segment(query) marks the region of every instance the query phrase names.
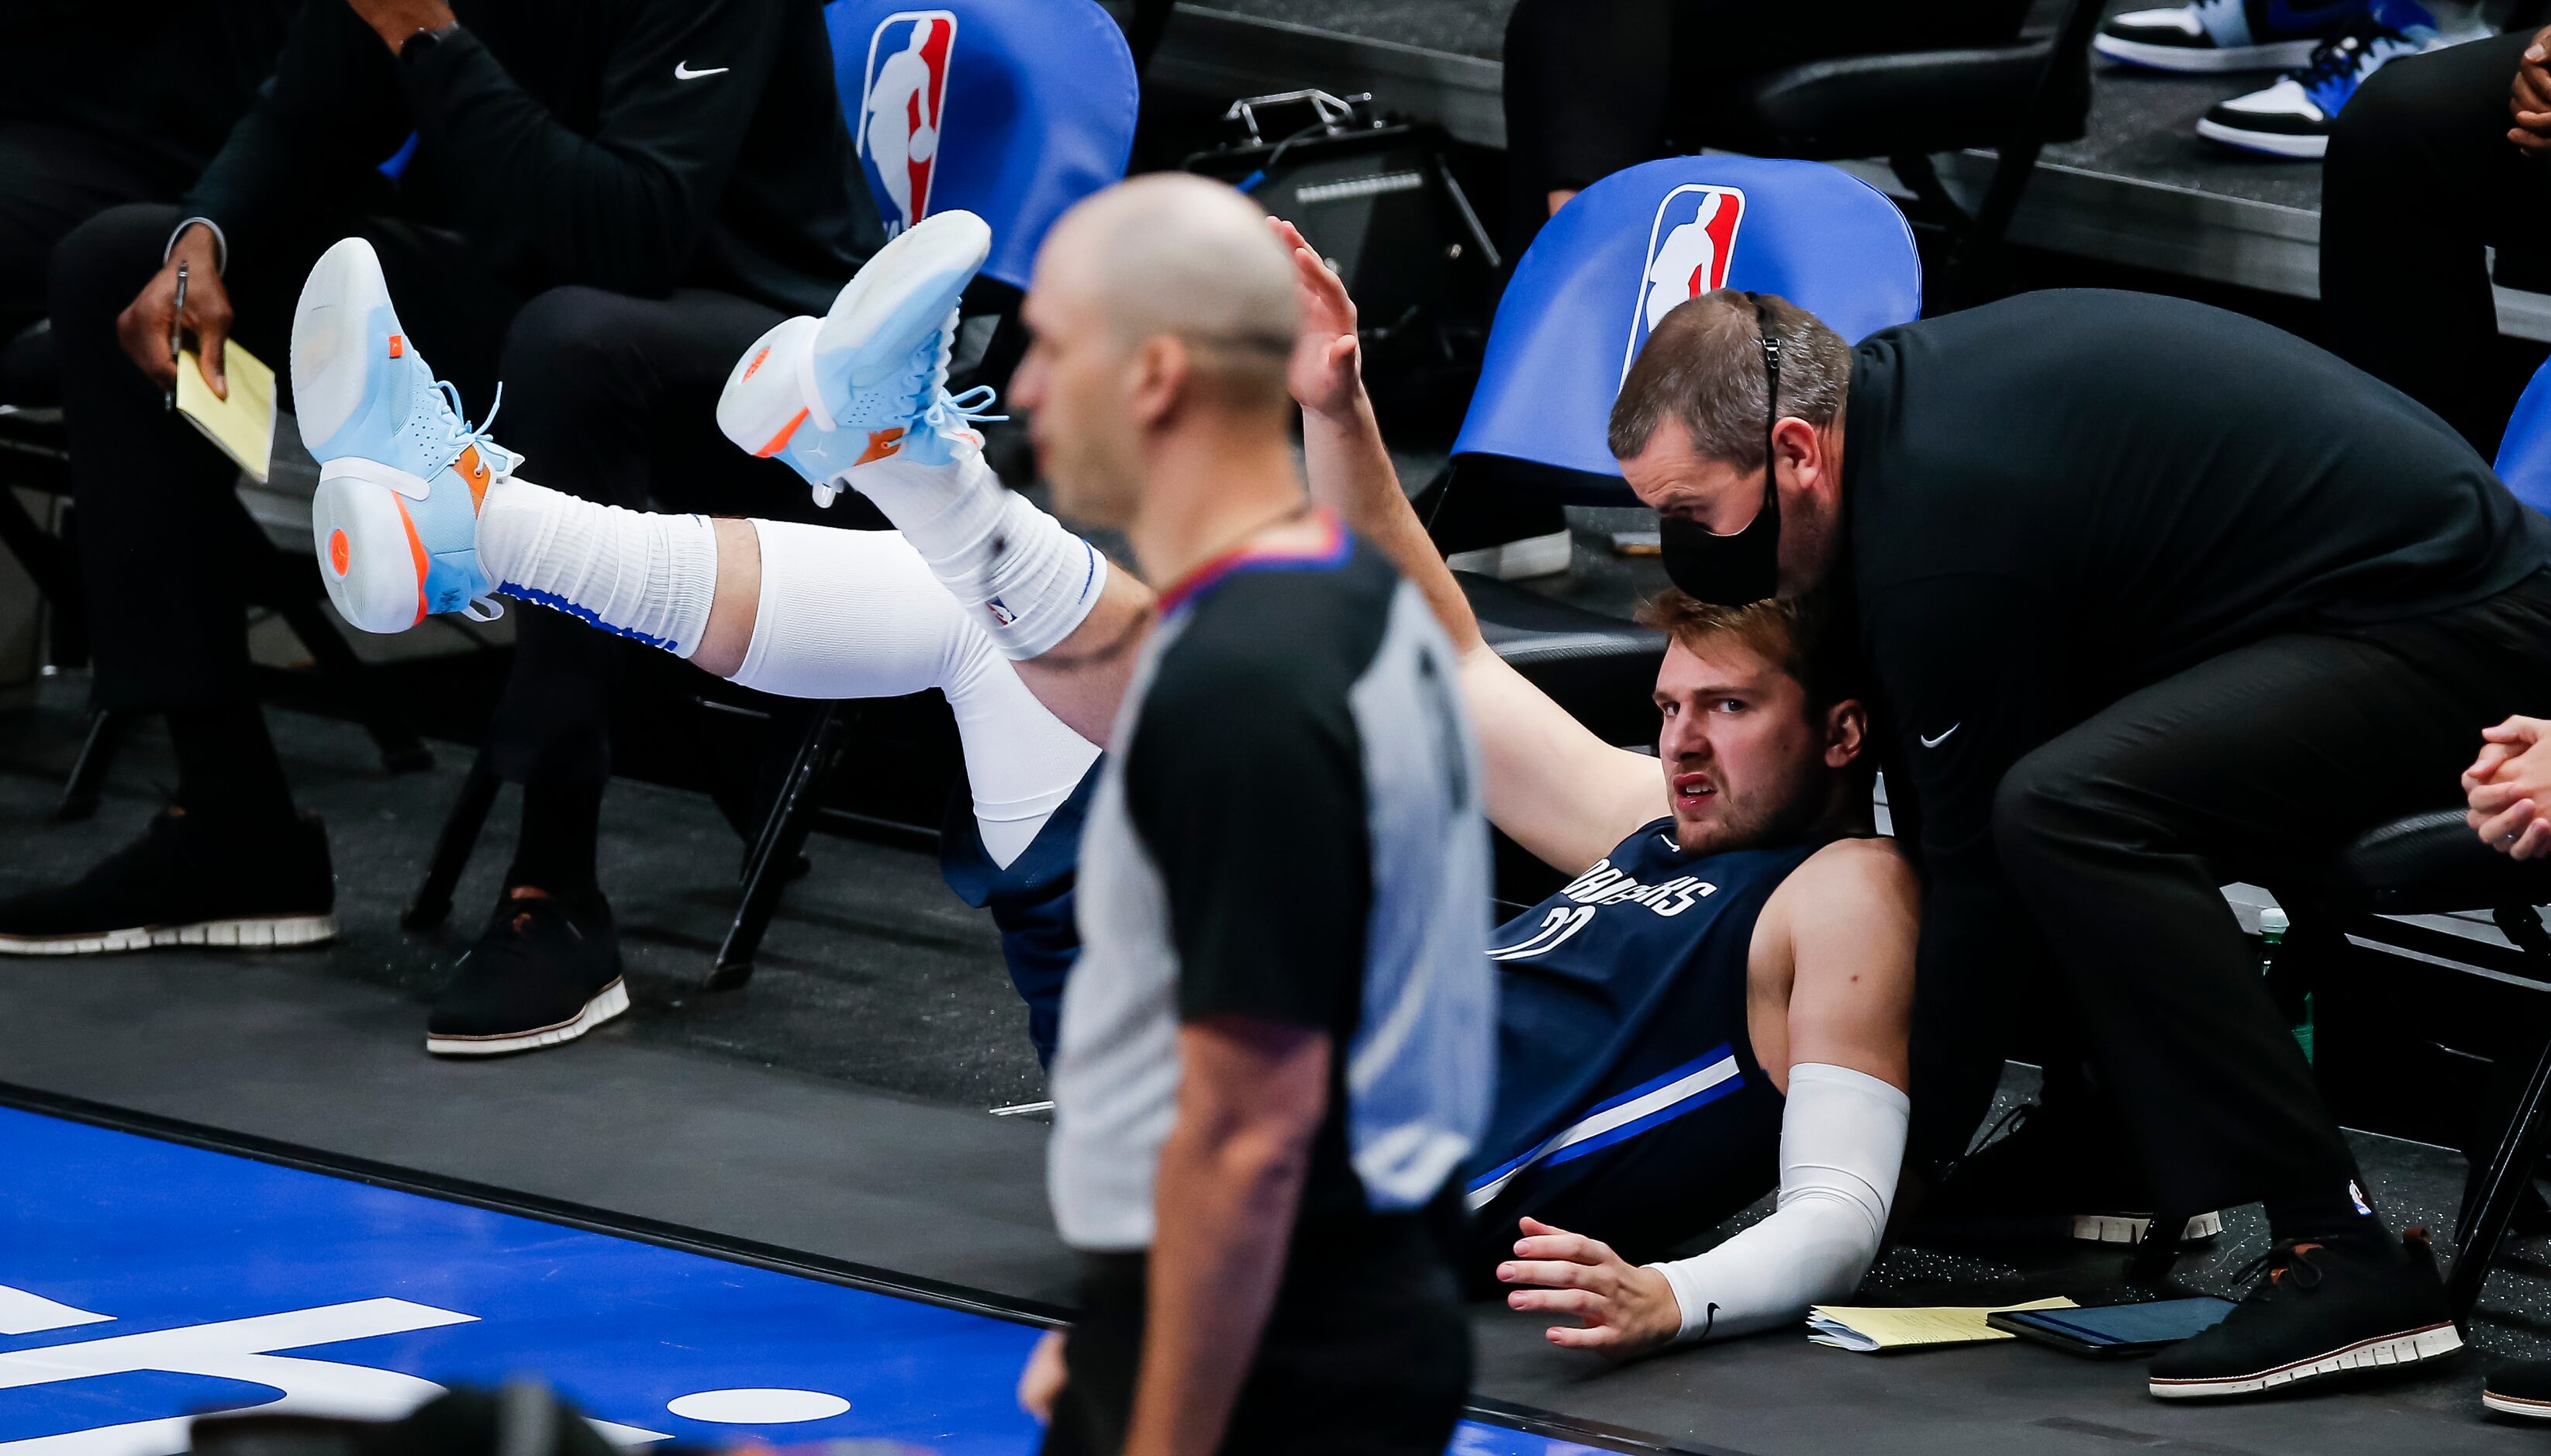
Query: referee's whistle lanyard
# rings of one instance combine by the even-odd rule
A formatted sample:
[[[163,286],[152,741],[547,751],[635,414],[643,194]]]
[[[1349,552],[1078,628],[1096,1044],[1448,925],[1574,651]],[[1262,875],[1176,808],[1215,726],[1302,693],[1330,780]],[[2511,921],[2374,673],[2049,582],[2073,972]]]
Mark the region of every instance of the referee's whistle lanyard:
[[[1767,376],[1767,416],[1765,432],[1765,479],[1762,506],[1748,526],[1727,535],[1712,533],[1696,521],[1675,515],[1660,520],[1660,549],[1669,577],[1678,588],[1705,603],[1730,607],[1747,605],[1777,595],[1780,523],[1776,486],[1778,466],[1772,436],[1778,420],[1780,342],[1768,310],[1759,294],[1752,294]]]

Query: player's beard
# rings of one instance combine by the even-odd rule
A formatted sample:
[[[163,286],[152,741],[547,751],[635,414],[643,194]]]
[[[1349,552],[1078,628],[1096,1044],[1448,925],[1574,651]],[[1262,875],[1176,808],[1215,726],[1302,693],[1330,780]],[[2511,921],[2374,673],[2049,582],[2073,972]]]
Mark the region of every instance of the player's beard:
[[[1824,770],[1815,756],[1805,756],[1786,766],[1773,780],[1737,793],[1722,783],[1717,795],[1720,811],[1704,824],[1678,822],[1677,841],[1685,854],[1711,854],[1785,844],[1802,838],[1821,818],[1825,809]]]

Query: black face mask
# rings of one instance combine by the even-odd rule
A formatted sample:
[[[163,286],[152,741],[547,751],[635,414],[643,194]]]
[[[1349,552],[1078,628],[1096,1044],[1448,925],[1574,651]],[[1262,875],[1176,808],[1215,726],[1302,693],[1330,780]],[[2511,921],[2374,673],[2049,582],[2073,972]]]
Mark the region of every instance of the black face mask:
[[[1767,420],[1765,434],[1765,480],[1762,507],[1743,530],[1721,536],[1684,517],[1664,517],[1660,523],[1660,544],[1664,565],[1675,586],[1704,603],[1734,608],[1777,595],[1780,519],[1776,489],[1777,470],[1772,436],[1778,417],[1780,344],[1774,324],[1760,296],[1752,294],[1767,376]]]

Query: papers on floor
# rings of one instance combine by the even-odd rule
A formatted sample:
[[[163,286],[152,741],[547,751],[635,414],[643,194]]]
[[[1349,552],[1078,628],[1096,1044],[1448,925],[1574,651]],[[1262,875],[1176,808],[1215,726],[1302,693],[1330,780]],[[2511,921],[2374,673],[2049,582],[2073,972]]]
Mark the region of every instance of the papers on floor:
[[[2073,1300],[2059,1297],[2011,1305],[1908,1307],[1904,1308],[1813,1305],[1807,1321],[1811,1342],[1856,1352],[1873,1353],[1911,1348],[2011,1339],[2013,1335],[1988,1326],[1987,1315],[1999,1310],[2077,1307]]]
[[[268,480],[276,410],[275,381],[273,370],[235,342],[225,341],[224,360],[228,398],[217,397],[203,378],[195,351],[182,351],[177,362],[176,407],[185,418],[260,484]]]

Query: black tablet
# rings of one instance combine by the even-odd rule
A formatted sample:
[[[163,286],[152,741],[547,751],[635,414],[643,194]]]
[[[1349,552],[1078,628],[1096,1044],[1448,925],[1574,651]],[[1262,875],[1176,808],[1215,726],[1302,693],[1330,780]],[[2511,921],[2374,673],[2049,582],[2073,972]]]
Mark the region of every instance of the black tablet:
[[[2230,1301],[2212,1298],[2183,1299],[2091,1307],[1998,1311],[1988,1315],[1988,1325],[2079,1355],[2106,1358],[2142,1355],[2198,1333],[2218,1322],[2233,1306]]]

